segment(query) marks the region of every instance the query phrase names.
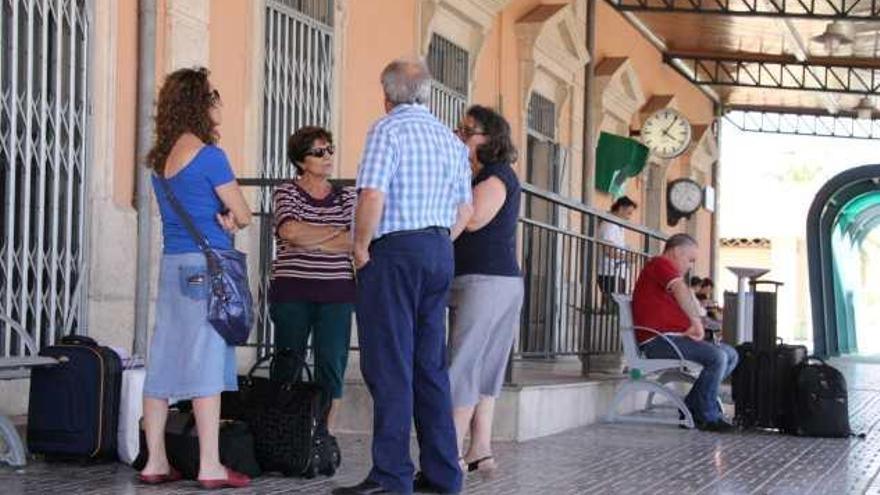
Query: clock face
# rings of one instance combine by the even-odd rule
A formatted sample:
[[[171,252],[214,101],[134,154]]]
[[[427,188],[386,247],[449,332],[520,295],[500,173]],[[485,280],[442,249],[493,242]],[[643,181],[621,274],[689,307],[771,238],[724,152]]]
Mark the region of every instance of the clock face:
[[[701,205],[703,201],[703,192],[701,186],[697,183],[689,179],[681,179],[671,183],[669,186],[668,199],[671,207],[684,214],[688,215],[696,211]]]
[[[674,109],[662,109],[648,117],[642,126],[641,135],[642,140],[652,153],[661,158],[673,158],[685,152],[691,142],[691,126],[685,117]]]

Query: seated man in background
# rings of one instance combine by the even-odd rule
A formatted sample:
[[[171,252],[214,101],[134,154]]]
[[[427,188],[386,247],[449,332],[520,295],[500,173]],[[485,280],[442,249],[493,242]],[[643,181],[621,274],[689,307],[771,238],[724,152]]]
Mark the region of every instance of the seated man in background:
[[[730,431],[733,427],[723,416],[717,399],[721,382],[734,370],[738,361],[736,350],[727,344],[704,341],[705,334],[700,306],[684,277],[695,261],[698,253],[698,245],[694,238],[686,234],[675,234],[668,239],[663,253],[648,262],[640,273],[633,295],[633,310],[634,324],[638,327],[647,327],[662,333],[677,346],[685,359],[699,364],[704,368],[685,399],[699,430],[722,432]],[[641,349],[648,358],[678,359],[677,355],[666,339],[647,331],[637,329],[637,337]]]

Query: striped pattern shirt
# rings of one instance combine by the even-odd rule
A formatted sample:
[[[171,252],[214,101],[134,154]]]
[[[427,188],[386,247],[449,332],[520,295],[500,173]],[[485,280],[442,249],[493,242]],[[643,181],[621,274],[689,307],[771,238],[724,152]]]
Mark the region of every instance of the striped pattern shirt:
[[[381,191],[385,196],[383,214],[374,237],[397,231],[421,229],[434,226],[450,228],[455,222],[459,205],[471,202],[471,170],[466,146],[422,104],[401,104],[375,123],[369,133],[357,176],[357,189],[369,188]]]
[[[324,198],[316,199],[294,182],[290,181],[277,188],[273,196],[276,235],[276,255],[272,265],[270,300],[276,302],[306,301],[327,303],[336,302],[353,302],[355,294],[354,278],[351,257],[347,254],[329,253],[295,247],[279,236],[279,228],[288,221],[337,227],[347,227],[351,226],[356,200],[356,193],[353,187],[335,188]]]

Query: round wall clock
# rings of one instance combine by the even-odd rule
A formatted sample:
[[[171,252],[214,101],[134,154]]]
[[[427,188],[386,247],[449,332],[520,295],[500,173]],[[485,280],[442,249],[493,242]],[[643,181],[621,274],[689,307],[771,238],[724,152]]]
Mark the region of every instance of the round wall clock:
[[[701,207],[704,199],[703,188],[696,182],[690,179],[685,178],[675,180],[669,183],[667,187],[667,224],[672,225],[677,224],[678,220],[683,217],[689,217]]]
[[[678,156],[685,152],[690,144],[692,132],[691,125],[681,113],[671,108],[666,108],[658,111],[649,116],[643,124],[640,133],[643,142],[653,154],[661,158],[670,159]]]

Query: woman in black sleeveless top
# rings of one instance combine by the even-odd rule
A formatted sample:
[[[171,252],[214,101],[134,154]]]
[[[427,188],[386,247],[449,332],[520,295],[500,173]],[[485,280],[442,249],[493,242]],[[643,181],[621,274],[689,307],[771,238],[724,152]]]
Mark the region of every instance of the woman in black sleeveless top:
[[[516,151],[511,141],[510,126],[502,116],[487,107],[472,106],[456,132],[469,149],[473,170],[473,215],[455,245],[455,278],[452,286],[450,304],[452,328],[449,342],[450,378],[456,427],[462,467],[470,471],[495,469],[491,446],[491,435],[495,399],[500,392],[510,351],[519,322],[524,290],[520,269],[516,257],[516,233],[521,193],[520,183],[510,164],[516,160]],[[468,449],[464,450],[463,439],[468,432],[471,440]]]

